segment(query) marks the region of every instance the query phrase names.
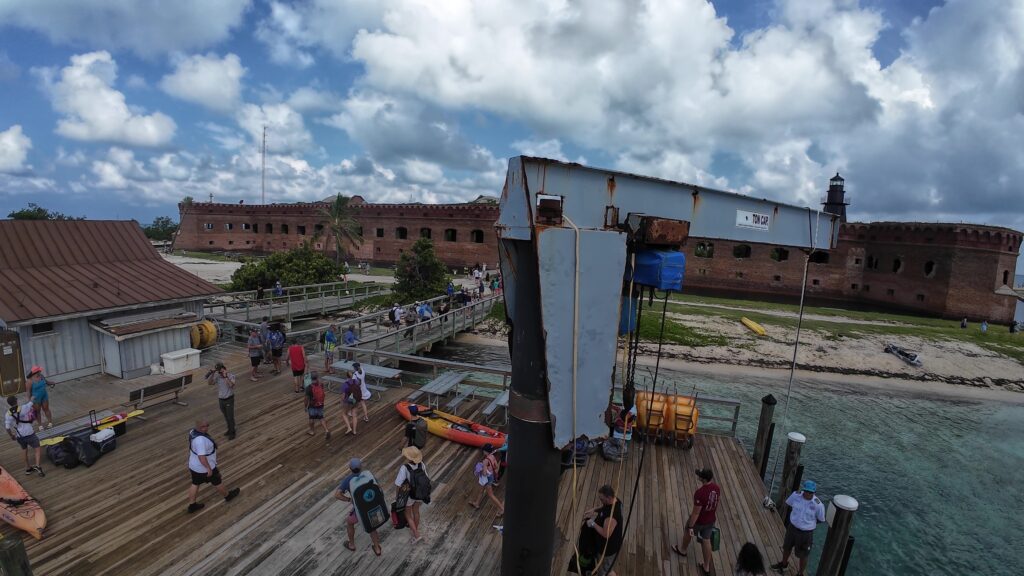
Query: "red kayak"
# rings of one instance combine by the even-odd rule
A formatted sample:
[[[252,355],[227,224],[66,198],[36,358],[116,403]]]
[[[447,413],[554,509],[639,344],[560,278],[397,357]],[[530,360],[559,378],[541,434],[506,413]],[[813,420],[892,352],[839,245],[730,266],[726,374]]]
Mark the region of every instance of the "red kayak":
[[[407,420],[413,420],[413,411],[425,419],[428,425],[428,432],[451,441],[469,446],[480,448],[489,444],[494,448],[500,448],[506,441],[506,434],[496,430],[457,416],[432,409],[427,406],[400,400],[395,406],[399,413]]]

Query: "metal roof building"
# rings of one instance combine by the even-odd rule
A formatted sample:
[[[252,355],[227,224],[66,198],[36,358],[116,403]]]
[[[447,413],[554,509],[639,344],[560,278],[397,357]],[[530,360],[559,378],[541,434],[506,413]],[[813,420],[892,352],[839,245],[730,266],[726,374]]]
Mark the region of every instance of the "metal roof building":
[[[162,259],[134,221],[26,221],[0,220],[0,323],[17,332],[23,370],[34,363],[43,366],[49,379],[56,382],[99,372],[130,378],[150,373],[150,366],[159,362],[162,353],[189,347],[189,329],[203,317],[203,302],[221,289]],[[9,380],[10,369],[5,369],[4,380]],[[7,345],[0,363],[9,355]]]

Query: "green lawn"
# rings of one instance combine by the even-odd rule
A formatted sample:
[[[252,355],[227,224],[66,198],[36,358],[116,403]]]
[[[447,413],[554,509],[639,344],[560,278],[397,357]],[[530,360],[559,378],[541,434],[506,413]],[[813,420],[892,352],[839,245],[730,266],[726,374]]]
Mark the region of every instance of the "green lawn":
[[[367,270],[360,270],[353,268],[351,273],[370,275],[375,276],[394,277],[394,268],[371,267]]]
[[[179,250],[175,250],[173,253],[174,255],[219,262],[237,262],[241,260],[238,258],[226,256],[224,254]]]

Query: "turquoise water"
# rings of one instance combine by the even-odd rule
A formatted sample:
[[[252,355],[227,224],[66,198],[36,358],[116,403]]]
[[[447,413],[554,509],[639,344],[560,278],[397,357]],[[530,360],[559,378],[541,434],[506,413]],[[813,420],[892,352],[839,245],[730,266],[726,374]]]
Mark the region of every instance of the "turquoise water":
[[[1009,406],[986,402],[926,399],[903,393],[838,384],[809,383],[798,380],[794,386],[786,431],[799,431],[809,438],[801,453],[806,477],[817,481],[820,495],[827,500],[839,492],[857,498],[860,504],[852,530],[856,543],[847,572],[850,576],[906,576],[946,574],[1016,575],[1024,573],[1024,561],[1018,551],[1024,544],[1024,406]],[[743,404],[738,435],[748,449],[753,445],[761,397],[770,392],[781,401],[776,409],[776,443],[781,439],[786,380],[753,377],[725,378],[661,370],[666,383],[678,385],[678,390],[739,399]],[[508,363],[507,351],[501,347],[455,344],[437,350],[438,357],[477,363]],[[825,537],[825,525],[818,527],[811,574]],[[774,458],[769,463],[768,481],[772,473]]]

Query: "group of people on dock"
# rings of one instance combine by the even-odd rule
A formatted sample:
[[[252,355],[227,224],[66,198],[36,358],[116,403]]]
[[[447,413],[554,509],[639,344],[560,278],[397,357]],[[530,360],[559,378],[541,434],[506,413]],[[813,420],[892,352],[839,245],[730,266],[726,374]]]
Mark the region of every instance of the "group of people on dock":
[[[5,416],[5,428],[12,440],[18,443],[24,454],[25,475],[37,474],[41,477],[45,476],[41,463],[41,443],[36,433],[53,427],[53,419],[49,404],[49,388],[53,386],[45,380],[43,367],[33,365],[26,376],[28,384],[26,391],[26,402],[19,403],[16,395],[7,396],[8,410]],[[29,450],[34,450],[34,466],[30,462]]]

